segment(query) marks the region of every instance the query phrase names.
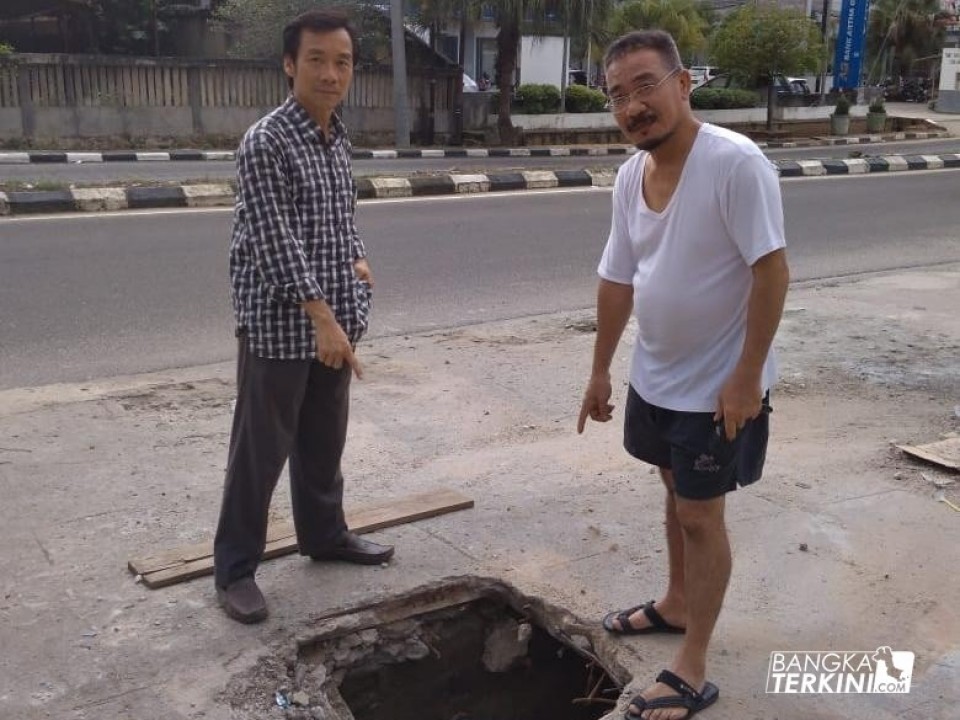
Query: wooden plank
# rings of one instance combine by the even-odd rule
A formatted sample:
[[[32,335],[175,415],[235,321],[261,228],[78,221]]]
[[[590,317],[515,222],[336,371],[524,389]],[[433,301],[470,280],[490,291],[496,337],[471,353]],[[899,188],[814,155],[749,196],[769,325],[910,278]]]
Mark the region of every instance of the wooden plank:
[[[394,525],[418,520],[453,511],[473,507],[473,501],[452,490],[442,489],[434,491],[416,494],[399,501],[380,506],[347,512],[347,525],[356,532],[370,532]],[[134,574],[143,575],[181,565],[213,554],[212,540],[185,546],[144,558],[129,560],[128,567]],[[266,541],[280,540],[292,537],[296,534],[292,521],[270,523]]]
[[[928,462],[934,463],[953,470],[960,470],[960,438],[948,438],[948,439],[932,443],[917,446],[903,445],[896,445],[902,451]]]
[[[201,542],[180,547],[151,556],[138,559],[133,559],[128,562],[128,569],[134,574],[145,575],[159,571],[182,566],[190,562],[212,556],[213,552],[213,543],[211,539]],[[293,523],[289,521],[271,522],[268,528],[267,539],[268,543],[277,540],[287,539],[295,535]]]
[[[474,507],[474,501],[455,491],[446,488],[434,491],[416,494],[384,505],[348,511],[346,515],[348,527],[354,532],[360,534]],[[207,541],[186,546],[145,558],[128,561],[128,569],[141,577],[144,584],[152,590],[210,574],[213,570],[212,541]],[[264,560],[296,552],[297,545],[293,523],[281,522],[271,525],[268,531],[268,542],[263,556]]]

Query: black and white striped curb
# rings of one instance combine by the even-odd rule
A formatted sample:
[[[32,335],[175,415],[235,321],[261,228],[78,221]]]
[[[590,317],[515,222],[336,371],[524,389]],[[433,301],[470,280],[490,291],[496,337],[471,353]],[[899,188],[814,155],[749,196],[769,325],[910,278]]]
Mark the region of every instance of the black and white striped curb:
[[[357,160],[489,158],[595,157],[633,155],[637,149],[627,145],[603,146],[533,147],[515,148],[422,148],[374,150],[368,149],[354,149],[353,158]],[[99,152],[57,152],[47,151],[25,152],[0,152],[0,164],[71,164],[127,162],[210,161],[235,161],[234,151],[174,150],[150,152],[118,151]],[[771,149],[870,144],[902,140],[917,140],[949,137],[948,133],[941,131],[932,132],[899,132],[894,134],[815,138],[801,140],[759,142],[758,147]]]
[[[42,214],[60,212],[90,212],[147,209],[220,207],[233,205],[236,189],[230,184],[218,184],[193,184],[167,187],[91,188],[0,193],[0,215]],[[360,199],[380,199],[579,187],[611,187],[615,181],[616,170],[596,170],[526,171],[490,174],[445,173],[421,177],[381,177],[356,179]],[[780,160],[775,162],[782,178],[809,177],[960,168],[960,153],[952,154],[905,156],[882,156],[846,159],[804,160]]]
[[[810,177],[834,175],[849,175],[916,170],[927,170],[960,168],[960,153],[931,155],[892,155],[855,158],[811,160],[775,160],[781,177]]]
[[[139,151],[75,152],[41,151],[23,152],[0,152],[0,164],[44,164],[132,162],[202,161],[235,161],[235,151],[208,151],[174,150],[172,151]]]
[[[574,157],[631,155],[637,151],[633,146],[603,146],[536,147],[514,148],[422,148],[373,150],[367,149],[354,149],[352,156],[355,160],[430,159],[485,158]],[[71,164],[125,162],[203,161],[235,161],[234,151],[194,151],[184,150],[165,152],[106,152],[102,153],[84,152],[0,152],[0,164]]]
[[[838,146],[872,144],[908,140],[917,140],[947,138],[951,137],[947,131],[905,131],[903,132],[857,136],[810,138],[802,140],[788,141],[770,141],[757,143],[760,148],[778,149],[801,148],[824,146]]]

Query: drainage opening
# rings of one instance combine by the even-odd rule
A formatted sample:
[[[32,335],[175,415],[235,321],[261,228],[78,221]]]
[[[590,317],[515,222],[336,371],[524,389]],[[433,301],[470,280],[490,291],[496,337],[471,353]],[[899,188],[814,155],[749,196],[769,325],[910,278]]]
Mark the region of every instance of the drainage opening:
[[[356,720],[516,720],[596,720],[614,709],[621,688],[591,651],[557,639],[536,616],[497,592],[456,605],[445,607],[311,645],[308,662],[325,665],[329,691],[336,690],[338,705]]]

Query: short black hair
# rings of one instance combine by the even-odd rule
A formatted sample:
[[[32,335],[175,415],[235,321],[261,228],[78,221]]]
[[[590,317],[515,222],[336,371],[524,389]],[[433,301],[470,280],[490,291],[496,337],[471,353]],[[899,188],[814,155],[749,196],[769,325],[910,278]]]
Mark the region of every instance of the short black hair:
[[[603,68],[608,68],[611,63],[634,51],[648,49],[656,51],[660,56],[667,69],[672,71],[683,67],[677,46],[672,36],[663,30],[652,29],[633,31],[623,35],[612,42],[605,54],[603,60]]]
[[[342,29],[346,30],[351,39],[354,64],[358,61],[359,49],[358,35],[350,20],[348,13],[343,8],[323,8],[308,11],[298,16],[287,24],[283,31],[283,57],[290,57],[293,61],[297,59],[303,31],[326,32]]]

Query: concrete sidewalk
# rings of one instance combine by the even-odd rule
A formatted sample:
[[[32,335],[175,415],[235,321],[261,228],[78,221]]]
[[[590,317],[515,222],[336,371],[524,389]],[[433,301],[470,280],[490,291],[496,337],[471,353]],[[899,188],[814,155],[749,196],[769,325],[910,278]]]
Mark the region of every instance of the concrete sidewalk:
[[[570,610],[571,623],[602,659],[634,676],[633,690],[648,684],[678,646],[675,637],[612,639],[597,628],[603,612],[659,596],[666,578],[661,516],[662,493],[653,469],[628,459],[618,443],[628,352],[623,346],[615,361],[616,421],[575,435],[574,424],[592,353],[592,312],[581,311],[366,342],[359,348],[368,378],[356,384],[345,467],[348,505],[358,507],[445,485],[475,498],[475,509],[382,531],[373,538],[397,544],[397,559],[386,569],[313,564],[294,555],[264,563],[259,576],[273,614],[262,626],[238,626],[218,611],[209,577],[151,592],[125,570],[128,558],[211,537],[218,510],[233,392],[232,363],[70,385],[0,391],[0,537],[6,550],[0,561],[0,717],[14,719],[156,720],[307,717],[274,707],[273,694],[300,662],[288,655],[294,638],[316,630],[318,617],[453,576],[474,575],[504,579],[519,590]],[[774,392],[773,437],[764,481],[729,498],[728,513],[735,553],[734,575],[711,652],[709,676],[721,689],[721,701],[703,719],[770,720],[956,720],[960,701],[960,587],[954,552],[960,543],[960,514],[933,499],[931,480],[956,481],[957,476],[906,460],[889,442],[925,443],[960,428],[954,409],[960,402],[960,265],[793,287],[778,342],[783,380]],[[885,645],[917,653],[909,695],[769,695],[764,692],[769,654],[776,650],[871,650]],[[272,512],[288,516],[288,492],[282,480]],[[946,492],[960,502],[955,481]]]

